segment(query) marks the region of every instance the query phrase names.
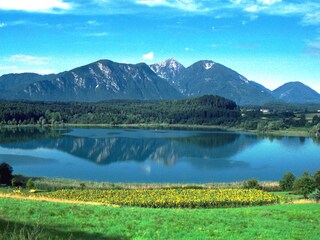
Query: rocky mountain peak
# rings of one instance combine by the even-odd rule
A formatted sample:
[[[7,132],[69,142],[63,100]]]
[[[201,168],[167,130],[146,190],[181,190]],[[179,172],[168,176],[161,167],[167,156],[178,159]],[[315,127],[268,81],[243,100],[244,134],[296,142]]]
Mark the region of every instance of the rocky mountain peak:
[[[171,82],[183,69],[184,71],[185,67],[175,59],[171,58],[172,59],[167,59],[166,61],[157,63],[150,65],[151,70],[157,74],[158,76],[167,80],[172,80],[168,82]]]

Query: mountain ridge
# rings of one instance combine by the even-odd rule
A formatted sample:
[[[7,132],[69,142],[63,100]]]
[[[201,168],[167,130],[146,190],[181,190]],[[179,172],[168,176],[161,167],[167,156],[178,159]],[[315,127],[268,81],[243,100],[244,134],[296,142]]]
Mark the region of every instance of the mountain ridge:
[[[252,81],[235,71],[219,63],[209,60],[200,60],[187,67],[184,66],[175,59],[171,58],[165,61],[148,65],[144,63],[131,64],[119,63],[107,59],[103,59],[66,71],[56,74],[42,75],[34,73],[8,74],[0,76],[0,99],[17,100],[52,101],[74,101],[89,102],[109,100],[114,99],[145,100],[177,99],[202,96],[208,94],[221,96],[233,100],[239,105],[260,104],[276,101],[304,103],[320,103],[320,94],[304,84],[292,83],[287,83],[273,91],[256,82]]]

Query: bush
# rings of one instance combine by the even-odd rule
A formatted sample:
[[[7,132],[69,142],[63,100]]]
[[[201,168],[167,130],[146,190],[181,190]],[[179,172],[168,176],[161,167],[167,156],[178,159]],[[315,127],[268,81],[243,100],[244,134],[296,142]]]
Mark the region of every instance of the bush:
[[[30,180],[29,178],[26,184],[26,187],[29,189],[35,188],[33,187],[35,186],[33,181],[30,177]]]
[[[251,179],[245,182],[244,183],[244,188],[249,189],[260,189],[262,188],[259,184],[257,179]]]
[[[319,189],[320,191],[320,170],[316,172],[314,176],[315,183],[318,190]]]
[[[309,173],[305,172],[301,178],[295,180],[293,185],[293,189],[297,191],[298,194],[301,194],[305,197],[303,198],[307,198],[307,195],[314,191],[316,188],[316,184],[314,179]]]
[[[287,172],[279,182],[279,184],[280,188],[284,191],[289,191],[293,189],[293,184],[295,180],[295,176],[290,172]]]
[[[13,175],[12,174],[13,170],[11,166],[9,164],[5,163],[1,163],[0,166],[0,184],[5,184],[9,186],[12,184]]]
[[[314,200],[318,202],[320,201],[320,190],[318,189],[316,189],[316,190],[312,192],[312,193],[308,195],[308,198]]]

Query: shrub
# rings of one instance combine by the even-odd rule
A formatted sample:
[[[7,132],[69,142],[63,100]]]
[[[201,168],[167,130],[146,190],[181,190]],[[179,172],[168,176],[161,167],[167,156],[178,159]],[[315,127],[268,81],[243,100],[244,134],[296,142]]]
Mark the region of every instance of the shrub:
[[[312,193],[308,195],[308,198],[314,200],[318,202],[320,201],[320,190],[318,189],[316,189],[316,190],[312,192]]]
[[[249,189],[261,189],[261,186],[259,184],[257,179],[249,179],[248,181],[244,182],[244,188]]]
[[[287,172],[279,182],[280,188],[284,191],[288,191],[292,190],[294,181],[295,181],[295,177],[291,172]]]
[[[307,198],[307,195],[314,191],[316,189],[316,185],[315,181],[313,177],[308,174],[310,173],[305,172],[301,178],[295,180],[293,185],[293,189],[297,191],[297,193],[301,194],[305,197],[303,198]]]
[[[10,165],[6,163],[2,163],[1,165],[0,163],[0,184],[5,184],[9,186],[12,184],[13,175],[12,174],[13,170],[11,166]]]
[[[30,178],[29,178],[26,184],[26,187],[29,189],[35,188],[33,187],[35,186],[33,180]]]

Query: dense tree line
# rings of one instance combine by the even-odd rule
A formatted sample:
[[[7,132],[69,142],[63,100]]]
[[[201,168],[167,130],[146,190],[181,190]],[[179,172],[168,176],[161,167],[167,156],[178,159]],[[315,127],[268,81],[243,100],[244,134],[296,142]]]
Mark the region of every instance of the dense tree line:
[[[237,123],[240,118],[240,109],[233,101],[217,96],[206,95],[198,98],[181,100],[161,101],[110,101],[94,103],[78,103],[72,102],[68,103],[46,102],[8,101],[0,101],[0,125],[35,124],[43,125],[48,124],[74,123],[85,124],[132,124],[155,123],[180,124],[194,124],[217,125],[231,125]]]

